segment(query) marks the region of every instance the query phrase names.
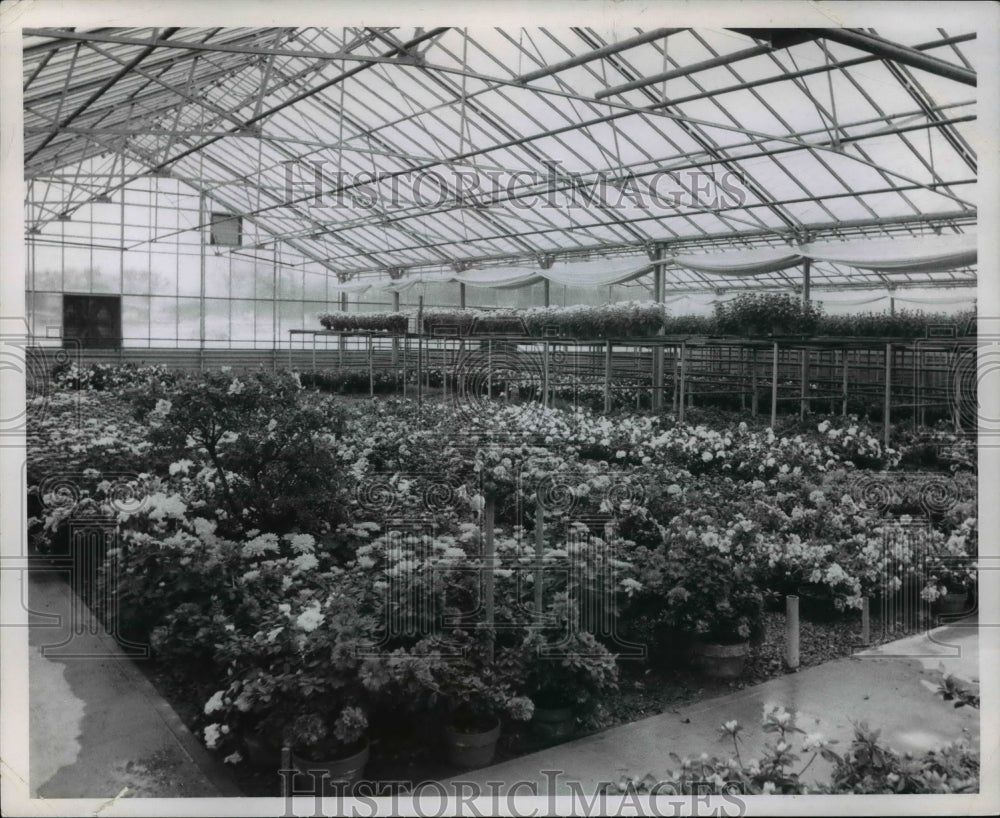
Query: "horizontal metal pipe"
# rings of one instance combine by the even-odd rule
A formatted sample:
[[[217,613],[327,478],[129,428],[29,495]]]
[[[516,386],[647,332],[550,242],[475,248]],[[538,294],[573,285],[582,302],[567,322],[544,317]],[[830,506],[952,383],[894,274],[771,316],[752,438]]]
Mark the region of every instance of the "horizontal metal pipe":
[[[819,37],[841,43],[892,61],[915,68],[974,87],[978,84],[975,71],[945,61],[930,55],[924,54],[910,47],[903,46],[860,30],[837,28],[811,30]]]
[[[515,81],[519,83],[526,83],[599,59],[612,55],[631,48],[667,37],[685,29],[677,28],[659,28],[616,43],[599,48],[555,64],[544,67],[517,77]]]
[[[596,99],[601,99],[644,87],[653,84],[687,76],[698,71],[705,70],[767,53],[772,50],[770,46],[761,45],[695,63],[655,75],[638,79],[621,85],[599,91],[595,95]]]

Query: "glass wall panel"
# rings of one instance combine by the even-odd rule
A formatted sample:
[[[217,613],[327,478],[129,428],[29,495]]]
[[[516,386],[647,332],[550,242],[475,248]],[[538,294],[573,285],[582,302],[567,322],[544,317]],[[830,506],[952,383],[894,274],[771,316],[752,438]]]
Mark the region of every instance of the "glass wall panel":
[[[260,299],[271,299],[276,298],[273,266],[259,263],[254,266],[253,277],[254,275],[254,297]]]
[[[205,326],[207,346],[211,348],[223,348],[227,346],[230,338],[230,302],[226,299],[214,299],[210,298],[205,300]]]
[[[94,293],[120,293],[121,287],[121,254],[117,251],[111,250],[93,249],[92,254],[92,288]]]
[[[158,295],[175,295],[177,291],[177,260],[175,254],[163,252],[162,248],[156,248],[149,255],[150,279],[151,293]]]
[[[125,295],[122,299],[122,319],[123,347],[139,347],[146,346],[150,333],[150,300],[148,296],[133,296]]]
[[[274,333],[273,304],[269,301],[255,301],[255,339],[257,348],[269,348],[273,345],[274,339]]]
[[[62,291],[62,255],[61,248],[43,245],[34,245],[34,286],[36,290]]]
[[[231,272],[230,284],[232,297],[253,298],[255,289],[255,275],[253,263],[245,259],[230,256],[227,254],[223,256],[229,263]]]
[[[82,293],[89,292],[91,288],[91,278],[90,271],[91,263],[89,249],[69,246],[63,248],[63,291]]]
[[[61,335],[62,315],[62,296],[55,293],[37,293],[33,295],[29,294],[25,304],[30,325],[30,331],[38,344],[58,343],[58,339]]]
[[[315,321],[311,321],[304,317],[303,301],[281,301],[279,305],[279,331],[278,338],[280,346],[286,346],[289,341],[289,330],[306,328],[313,329],[319,328]]]
[[[178,259],[178,295],[199,296],[201,291],[201,264],[199,256],[180,255]]]
[[[206,281],[206,296],[213,297],[228,298],[230,294],[230,272],[228,260],[210,253],[205,257]]]
[[[148,254],[140,254],[134,253],[125,255],[126,264],[124,274],[124,294],[148,295],[150,291],[150,275],[148,267]]]
[[[179,347],[200,347],[201,300],[198,298],[182,298],[177,298],[178,304],[178,323],[177,334]]]
[[[247,299],[235,299],[230,302],[231,306],[231,320],[230,324],[231,338],[234,348],[244,347],[253,344],[248,342],[252,342],[255,336],[255,320],[254,301]]]
[[[318,274],[307,272],[304,275],[304,287],[303,296],[308,299],[317,299],[325,301],[327,297],[327,276],[324,274]]]
[[[177,299],[173,297],[163,297],[155,296],[150,298],[150,347],[176,347],[177,331]]]
[[[279,288],[278,297],[282,299],[301,299],[303,296],[303,274],[301,270],[294,268],[281,268],[279,276]]]

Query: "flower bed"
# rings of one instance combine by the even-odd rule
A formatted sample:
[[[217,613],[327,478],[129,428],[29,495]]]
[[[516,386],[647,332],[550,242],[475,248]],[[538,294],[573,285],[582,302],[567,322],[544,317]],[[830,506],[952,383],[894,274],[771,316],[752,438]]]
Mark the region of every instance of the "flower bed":
[[[837,418],[775,430],[720,419],[711,425],[673,424],[669,419],[483,402],[473,418],[446,405],[387,400],[346,407],[288,373],[239,375],[223,371],[145,382],[140,388],[55,392],[29,434],[32,548],[46,551],[65,544],[72,519],[97,509],[118,523],[120,634],[152,644],[155,654],[207,708],[198,729],[230,761],[245,756],[247,737],[264,733],[305,747],[378,739],[390,725],[439,723],[499,716],[508,726],[531,718],[533,695],[547,705],[562,688],[575,706],[597,712],[600,698],[616,688],[618,645],[597,640],[597,622],[615,618],[633,632],[654,632],[645,644],[660,649],[680,637],[746,640],[760,630],[766,596],[811,591],[850,612],[863,596],[892,595],[905,585],[941,589],[956,575],[973,584],[976,555],[975,473],[965,467],[943,472],[951,502],[928,516],[925,535],[907,538],[909,520],[887,517],[886,493],[870,487],[912,483],[897,467],[910,451],[885,448],[862,420]],[[495,630],[441,625],[435,611],[475,611],[487,504],[495,517]],[[545,664],[534,627],[535,519],[541,505],[543,605],[555,627],[543,640],[554,645],[569,630],[575,646],[560,665]],[[953,573],[924,572],[928,556]]]

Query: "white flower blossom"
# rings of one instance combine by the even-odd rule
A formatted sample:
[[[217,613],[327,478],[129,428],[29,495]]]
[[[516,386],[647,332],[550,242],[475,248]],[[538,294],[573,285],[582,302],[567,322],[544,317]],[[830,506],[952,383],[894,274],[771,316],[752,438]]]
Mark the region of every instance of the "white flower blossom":
[[[301,630],[307,633],[314,631],[323,622],[325,618],[321,612],[318,603],[314,602],[311,606],[305,609],[297,618],[295,622],[296,626]]]
[[[222,733],[219,723],[213,723],[206,726],[203,733],[206,746],[210,749],[215,749],[222,734]]]
[[[224,706],[224,690],[220,690],[215,692],[212,696],[206,703],[204,707],[204,713],[207,715],[222,709]]]

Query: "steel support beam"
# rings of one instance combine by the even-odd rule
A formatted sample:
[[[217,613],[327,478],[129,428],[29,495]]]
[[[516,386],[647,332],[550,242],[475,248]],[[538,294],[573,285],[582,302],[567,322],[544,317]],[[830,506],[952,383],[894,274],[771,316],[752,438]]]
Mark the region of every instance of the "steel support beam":
[[[834,28],[824,29],[811,29],[814,36],[819,37],[853,47],[881,58],[926,71],[930,73],[974,87],[978,84],[976,72],[923,53],[913,48],[901,45],[869,33],[854,29]]]
[[[571,68],[624,51],[637,46],[665,38],[684,29],[676,28],[659,28],[643,34],[602,47],[555,64],[544,67],[517,77],[515,81],[524,84],[540,78],[547,77]]]
[[[69,115],[64,119],[58,122],[46,138],[25,157],[26,164],[52,141],[58,134],[60,128],[70,124],[107,91],[130,72],[155,50],[155,46],[147,46],[107,80]],[[167,39],[179,30],[175,27],[165,29],[162,39]]]
[[[49,37],[72,41],[92,42],[132,46],[148,46],[154,48],[189,50],[193,51],[242,54],[255,56],[288,57],[329,61],[351,61],[373,63],[406,64],[397,56],[367,56],[348,51],[327,52],[304,49],[293,49],[219,43],[184,41],[168,41],[162,38],[153,41],[137,38],[92,34],[86,32],[66,31],[46,29],[25,29],[23,33],[27,36]],[[266,38],[267,34],[277,29],[272,28],[263,30],[260,34],[260,38]]]
[[[601,99],[622,94],[629,91],[647,87],[651,85],[690,75],[699,71],[721,66],[767,53],[772,50],[770,46],[755,46],[750,48],[691,64],[675,69],[635,80],[624,84],[599,91],[595,95],[595,99]]]

